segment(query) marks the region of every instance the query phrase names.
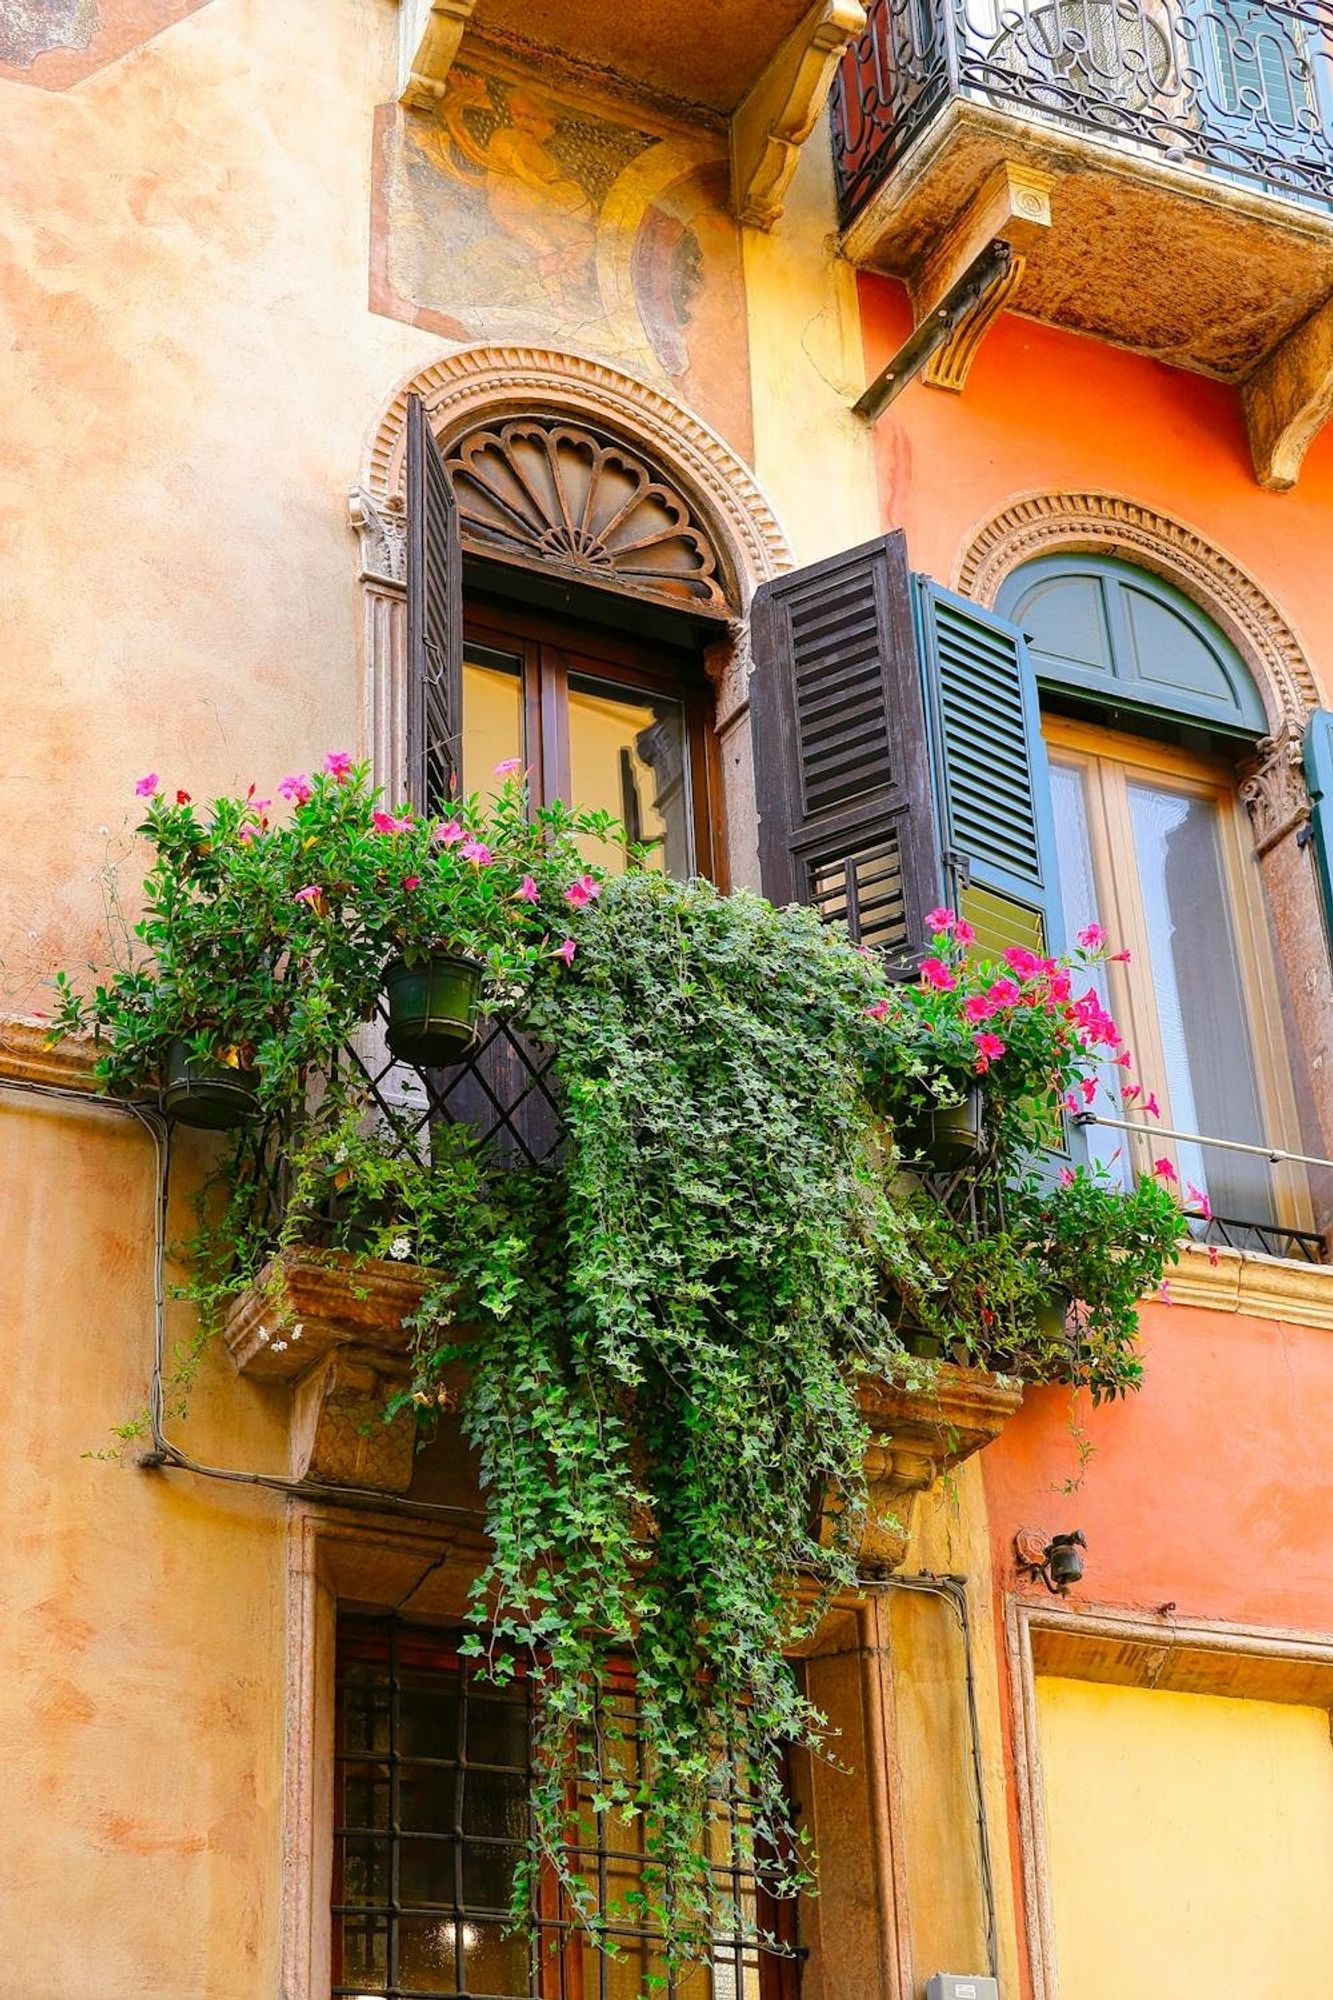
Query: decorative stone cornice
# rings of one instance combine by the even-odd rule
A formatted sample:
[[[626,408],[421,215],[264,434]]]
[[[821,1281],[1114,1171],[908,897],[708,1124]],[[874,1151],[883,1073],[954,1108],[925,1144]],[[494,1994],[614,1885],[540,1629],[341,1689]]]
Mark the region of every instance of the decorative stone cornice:
[[[90,1039],[66,1038],[52,1046],[48,1045],[49,1023],[20,1017],[0,1017],[0,1080],[37,1084],[95,1095],[97,1087],[94,1076],[95,1051]]]
[[[1039,493],[1022,498],[991,519],[973,537],[958,566],[956,588],[985,605],[993,605],[1003,580],[1022,563],[1057,550],[1083,550],[1123,557],[1169,579],[1201,605],[1234,643],[1254,673],[1276,736],[1284,729],[1299,733],[1308,712],[1320,702],[1316,680],[1299,639],[1268,596],[1233,561],[1185,524],[1130,500],[1100,493]]]
[[[1333,1266],[1285,1260],[1259,1253],[1189,1244],[1183,1249],[1178,1266],[1167,1275],[1171,1306],[1190,1306],[1290,1324],[1333,1329]]]
[[[787,538],[748,468],[727,443],[682,403],[593,357],[551,349],[480,344],[461,349],[412,374],[400,386],[377,425],[367,452],[360,485],[371,501],[380,505],[401,494],[404,474],[407,398],[414,392],[422,397],[437,437],[445,450],[480,421],[566,413],[622,436],[625,442],[656,457],[707,523],[710,534],[735,571],[736,611],[743,610],[758,583],[793,566]]]
[[[1254,830],[1256,854],[1262,856],[1311,817],[1311,801],[1305,778],[1301,737],[1287,728],[1273,737],[1265,738],[1258,747],[1258,759],[1240,784],[1240,796],[1249,811]]]

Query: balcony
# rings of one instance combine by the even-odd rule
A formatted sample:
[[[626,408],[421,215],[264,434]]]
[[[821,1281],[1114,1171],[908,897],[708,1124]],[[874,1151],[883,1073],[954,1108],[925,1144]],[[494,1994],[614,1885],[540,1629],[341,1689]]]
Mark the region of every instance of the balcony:
[[[1254,385],[1249,405],[1284,389],[1256,372],[1291,373],[1282,345],[1333,293],[1333,8],[1324,0],[913,0],[873,0],[866,31],[844,56],[833,98],[834,145],[845,251],[857,264],[906,279],[922,316],[957,274],[948,253],[963,217],[993,199],[996,173],[1009,172],[1011,197],[994,230],[1023,255],[1018,310],[1225,380]],[[1296,414],[1253,407],[1248,414],[1269,427]]]

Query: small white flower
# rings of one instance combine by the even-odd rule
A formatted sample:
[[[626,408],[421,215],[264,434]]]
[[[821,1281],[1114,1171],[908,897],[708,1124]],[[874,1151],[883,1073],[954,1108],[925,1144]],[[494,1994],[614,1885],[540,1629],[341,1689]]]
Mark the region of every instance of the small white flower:
[[[334,1150],[333,1159],[336,1164],[340,1164],[346,1161],[348,1154],[348,1149],[346,1143],[342,1143]]]
[[[389,1246],[389,1256],[394,1259],[405,1260],[410,1256],[412,1247],[410,1237],[401,1235],[394,1238]]]
[[[271,1346],[270,1351],[275,1354],[279,1354],[287,1351],[288,1343],[286,1340],[275,1340]]]
[[[270,1337],[267,1327],[262,1325],[258,1328],[257,1337],[261,1344],[268,1342]]]
[[[304,1330],[303,1323],[298,1322],[293,1327],[290,1334],[290,1338],[292,1342],[296,1342],[300,1340]]]

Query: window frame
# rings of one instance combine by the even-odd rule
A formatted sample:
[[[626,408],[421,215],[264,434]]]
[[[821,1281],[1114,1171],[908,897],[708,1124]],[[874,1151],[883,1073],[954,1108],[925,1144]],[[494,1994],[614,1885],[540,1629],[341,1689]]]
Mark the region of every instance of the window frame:
[[[1174,1126],[1161,1036],[1147,972],[1150,958],[1125,786],[1135,774],[1212,802],[1217,808],[1223,873],[1234,929],[1242,1001],[1250,1034],[1263,1136],[1280,1149],[1302,1151],[1291,1067],[1278,1009],[1277,971],[1233,770],[1225,758],[1182,749],[1111,728],[1044,712],[1041,722],[1051,762],[1073,764],[1092,777],[1088,787],[1089,836],[1102,921],[1117,947],[1130,950],[1130,963],[1107,965],[1112,1009],[1135,1059],[1135,1073],[1163,1102],[1163,1126]],[[1303,1169],[1285,1160],[1271,1166],[1276,1225],[1301,1231],[1313,1228],[1310,1193]],[[1127,1154],[1136,1175],[1150,1174],[1154,1156],[1175,1157],[1176,1143],[1149,1130],[1125,1135]],[[1106,770],[1116,773],[1108,786]]]
[[[697,658],[687,649],[634,641],[577,620],[531,612],[465,593],[463,660],[472,644],[520,659],[524,747],[535,802],[544,804],[560,797],[570,804],[568,686],[571,674],[603,681],[614,687],[669,696],[682,704],[688,752],[694,870],[724,892],[728,889],[719,743],[713,723],[712,685]],[[466,696],[459,731],[466,732]]]
[[[391,1610],[377,1611],[348,1605],[337,1608],[334,1634],[330,1916],[330,1991],[354,1992],[342,1976],[342,1879],[346,1829],[340,1820],[343,1763],[390,1761],[398,1754],[392,1747],[383,1757],[345,1750],[343,1744],[343,1672],[349,1658],[361,1663],[383,1664],[387,1674],[400,1670],[467,1676],[487,1687],[481,1667],[460,1653],[461,1630],[398,1619]],[[530,1972],[532,2000],[594,2000],[585,1979],[584,1938],[562,1903],[554,1871],[543,1865],[537,1887],[538,1936],[534,1942]],[[799,2000],[800,1956],[796,1947],[797,1912],[793,1902],[774,1900],[756,1877],[757,1921],[762,1935],[774,1935],[786,1948],[784,1952],[757,1951],[760,2000]],[[612,1670],[616,1693],[633,1693],[633,1678],[628,1666]],[[470,1912],[462,1900],[441,1914],[449,1921],[466,1922]],[[391,1824],[382,1837],[393,1847],[399,1836]],[[599,1846],[578,1850],[596,1859],[607,1853]],[[514,1679],[525,1682],[528,1673],[519,1659]],[[479,1920],[495,1921],[488,1913],[477,1910]]]

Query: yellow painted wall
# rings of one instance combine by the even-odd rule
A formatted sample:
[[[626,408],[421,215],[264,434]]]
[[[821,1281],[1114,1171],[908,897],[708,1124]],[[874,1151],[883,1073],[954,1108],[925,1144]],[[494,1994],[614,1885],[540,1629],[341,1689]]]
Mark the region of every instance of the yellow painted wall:
[[[1046,1678],[1037,1683],[1046,1821],[1062,2000],[1284,2000],[1333,1987],[1333,1757],[1328,1713],[1319,1709]]]

